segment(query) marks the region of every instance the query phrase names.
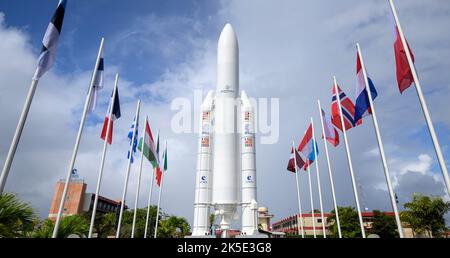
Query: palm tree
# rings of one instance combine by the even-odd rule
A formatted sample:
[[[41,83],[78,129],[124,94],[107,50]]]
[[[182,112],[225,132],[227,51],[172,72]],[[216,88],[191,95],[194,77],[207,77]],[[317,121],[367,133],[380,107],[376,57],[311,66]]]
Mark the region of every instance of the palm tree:
[[[7,193],[0,195],[0,238],[25,237],[28,233],[32,231],[35,223],[35,213],[33,209],[29,204],[22,202],[13,194]]]
[[[66,238],[73,234],[74,234],[80,237],[85,237],[88,233],[89,229],[89,225],[86,219],[79,215],[73,215],[71,216],[67,216],[62,219],[60,223],[59,230],[57,236],[59,238]],[[39,238],[51,238],[54,227],[54,221],[47,219],[39,229],[35,232],[34,237]]]

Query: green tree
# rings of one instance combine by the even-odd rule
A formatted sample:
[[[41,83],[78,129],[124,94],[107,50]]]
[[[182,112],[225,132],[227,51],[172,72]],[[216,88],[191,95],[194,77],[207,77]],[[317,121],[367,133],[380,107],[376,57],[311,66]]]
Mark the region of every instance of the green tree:
[[[394,217],[390,216],[388,216],[384,213],[378,210],[374,210],[373,213],[374,214],[373,219],[372,227],[369,232],[371,234],[375,234],[379,235],[381,238],[394,238],[398,237],[398,232],[396,222]]]
[[[338,207],[340,223],[341,227],[342,237],[345,238],[354,238],[361,237],[361,232],[358,214],[354,208],[349,206],[350,207]],[[338,229],[336,221],[335,211],[334,209],[331,211],[332,215],[329,219],[329,223],[331,224],[330,229],[332,237],[338,237]]]
[[[114,213],[108,213],[104,214],[97,212],[96,215],[94,223],[93,232],[97,234],[97,238],[105,238],[111,235],[115,235],[116,229],[116,223],[115,225],[116,218],[116,214]],[[91,218],[92,214],[91,212],[85,212],[80,215],[84,218],[84,219],[90,223]]]
[[[431,197],[419,194],[414,194],[412,201],[404,204],[404,208],[407,210],[401,213],[401,219],[410,225],[415,233],[422,234],[426,234],[431,237],[441,237],[443,233],[447,230],[445,223],[444,215],[450,210],[450,202],[446,202],[440,197]]]
[[[6,193],[0,195],[0,238],[4,238],[23,237],[27,236],[33,229],[35,224],[36,218],[35,213],[33,209],[29,204],[22,202],[13,194]]]
[[[159,221],[158,230],[158,235],[157,233],[158,238],[164,238],[183,237],[189,233],[190,231],[190,226],[186,219],[181,217],[171,216],[170,217],[164,220]]]
[[[77,215],[70,216],[66,216],[61,219],[59,229],[57,235],[58,238],[66,238],[73,234],[77,235],[80,237],[86,237],[89,231],[89,224],[87,220],[83,216]],[[35,232],[34,237],[39,238],[48,238],[52,237],[54,226],[54,222],[48,218]]]
[[[131,237],[134,212],[134,210],[128,210],[124,211],[121,228],[120,235],[121,238],[127,238]],[[144,238],[146,220],[147,212],[147,208],[137,209],[135,232],[134,238]],[[154,227],[156,220],[156,214],[157,206],[150,206],[150,215],[148,227],[147,237],[153,237]]]

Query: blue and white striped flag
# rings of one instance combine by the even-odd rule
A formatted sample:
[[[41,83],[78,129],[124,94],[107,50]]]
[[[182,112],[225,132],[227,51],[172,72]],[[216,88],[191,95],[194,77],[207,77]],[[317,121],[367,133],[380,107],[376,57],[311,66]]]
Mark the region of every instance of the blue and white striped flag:
[[[89,103],[88,111],[90,112],[94,111],[97,103],[97,97],[99,90],[103,88],[103,84],[104,66],[104,59],[102,56],[99,61],[98,68],[97,66],[96,76],[94,80],[93,87],[93,91],[90,98]]]
[[[137,145],[138,139],[138,123],[139,117],[137,117],[137,119],[135,118],[128,133],[128,137],[130,141],[130,145],[132,144],[131,142],[133,138],[133,131],[135,135],[134,138],[134,140],[132,150],[133,152],[131,156],[131,163],[133,163],[134,159],[134,155],[136,152]],[[127,158],[130,158],[130,151],[128,151]]]
[[[43,46],[38,60],[38,65],[34,75],[32,79],[36,80],[40,79],[42,75],[50,69],[53,65],[55,60],[56,52],[57,47],[62,27],[66,6],[67,0],[60,0],[58,4],[57,8],[48,26],[42,42]]]

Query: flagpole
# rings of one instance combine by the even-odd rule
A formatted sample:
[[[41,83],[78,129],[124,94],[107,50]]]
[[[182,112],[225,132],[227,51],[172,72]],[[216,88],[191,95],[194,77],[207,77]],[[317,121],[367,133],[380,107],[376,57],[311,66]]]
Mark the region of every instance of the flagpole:
[[[0,194],[3,193],[6,182],[18,145],[27,117],[35,92],[39,79],[32,79],[32,81],[25,101],[22,112],[19,119],[14,136],[9,149],[2,171],[0,178]]]
[[[436,135],[434,127],[428,109],[422,90],[410,51],[408,46],[400,24],[394,4],[392,0],[389,0],[390,5],[400,36],[403,47],[405,51],[408,63],[414,80],[417,93],[422,109],[428,128],[435,150],[444,179],[445,184],[447,189],[447,194],[450,194],[450,180],[448,172],[438,139]]]
[[[101,40],[99,49],[94,69],[89,87],[88,94],[86,98],[82,116],[80,123],[76,140],[71,159],[68,170],[67,171],[65,183],[63,192],[61,197],[60,204],[55,224],[52,236],[52,238],[56,238],[63,210],[71,175],[73,169],[77,154],[81,137],[83,130],[88,110],[90,99],[92,92],[94,82],[97,74],[97,70],[103,50],[104,38],[101,39]]]
[[[326,139],[326,138],[324,140],[324,145],[327,162],[328,167],[328,171],[330,182],[333,200],[334,207],[335,209],[336,221],[338,229],[338,234],[339,238],[342,238],[341,226],[340,225],[339,215],[337,203],[335,193],[333,175],[332,177],[331,167]],[[322,133],[324,137],[326,137],[325,135],[324,123],[323,121],[321,103],[320,105],[320,100],[318,100],[318,104],[319,112],[321,119]]]
[[[308,159],[307,158],[308,172],[309,189],[310,195],[310,201],[312,217],[313,231],[314,238],[316,238],[316,234],[315,219],[314,208],[312,192],[312,187],[310,171],[310,164]]]
[[[127,188],[128,184],[129,174],[131,166],[131,160],[133,153],[134,142],[136,135],[136,128],[135,128],[134,128],[131,141],[130,144],[130,148],[129,152],[130,154],[128,159],[127,172],[126,172],[124,184],[122,196],[122,202],[120,207],[120,211],[118,225],[116,233],[116,238],[119,238],[120,234],[121,225],[123,214],[125,203]],[[137,104],[136,113],[135,117],[136,121],[135,127],[138,125],[138,120],[140,108],[140,99],[139,99]]]
[[[148,227],[151,216],[150,218],[150,210],[151,202],[153,187],[154,183],[153,183],[155,175],[155,172],[156,168],[153,168],[153,173],[151,177],[151,182],[149,192],[148,202],[147,206],[147,210],[146,223],[145,227],[144,238],[147,238]],[[159,139],[159,128],[157,134],[157,139]]]
[[[391,202],[392,207],[394,212],[398,230],[400,238],[404,238],[404,234],[402,226],[395,197],[395,193],[394,193],[391,181],[385,154],[378,123],[374,106],[373,102],[372,95],[369,85],[368,78],[364,62],[359,43],[356,44],[357,47],[358,55],[360,59],[362,70],[364,78],[366,92],[367,92],[370,105],[373,123],[377,139],[379,149],[383,167]]]
[[[92,213],[89,231],[88,238],[92,238],[93,230],[94,226],[97,207],[98,203],[98,199],[100,188],[103,173],[107,147],[108,145],[108,136],[110,132],[111,128],[110,127],[112,121],[111,119],[114,105],[114,101],[115,101],[118,84],[119,75],[117,74],[116,74],[114,86],[112,100],[111,98],[111,103],[108,115],[109,120],[107,126],[106,135],[104,143],[102,156],[101,161],[96,188],[95,196]]]
[[[148,228],[150,217],[150,209],[152,193],[153,185],[153,178],[155,175],[155,169],[153,169],[153,172],[151,178],[151,185],[150,185],[148,201],[147,206],[147,211],[146,222],[145,227],[144,238],[147,238],[148,233]]]
[[[326,238],[326,232],[324,215],[323,210],[322,194],[320,180],[319,166],[318,159],[318,151],[316,147],[316,141],[315,137],[314,128],[313,118],[311,116],[312,134],[314,144],[313,148],[314,150],[316,171],[317,177],[317,182],[319,194],[320,207],[321,211],[322,227],[323,233],[323,237]]]
[[[133,218],[132,229],[131,238],[134,238],[136,221],[137,213],[138,200],[139,194],[140,186],[142,171],[143,162],[144,154],[143,156],[144,151],[145,137],[146,136],[145,129],[144,130],[144,131],[142,143],[143,144],[142,147],[140,160],[139,173],[137,186],[135,198],[134,213]],[[148,125],[147,124],[147,118],[146,116],[144,126]]]
[[[298,215],[297,218],[297,222],[298,232],[299,236],[301,233],[302,238],[305,238],[303,221],[302,208],[300,195],[300,191],[298,177],[298,171],[297,166],[296,155],[295,144],[293,140],[292,145],[294,156],[294,163],[296,180],[297,192],[298,204],[300,220],[300,223],[298,223]]]
[[[348,143],[345,125],[343,117],[341,104],[340,100],[341,100],[335,76],[333,76],[334,89],[335,89],[336,94],[336,98],[338,105],[339,110],[342,129],[344,137],[345,146],[347,155],[347,159],[349,167],[352,183],[355,200],[357,208],[360,225],[362,236],[362,238],[366,238],[362,216],[357,189],[356,186],[355,178],[352,164],[350,152]]]
[[[154,238],[158,237],[157,236],[157,232],[159,219],[159,215],[160,205],[162,189],[163,189],[164,176],[166,172],[163,164],[162,174],[161,177],[161,181],[160,186],[158,199],[157,212],[156,221],[155,225]],[[167,140],[165,143],[165,148],[164,152],[165,154],[163,155],[167,155]],[[165,162],[164,160],[163,162]]]
[[[51,48],[56,51],[57,43],[59,41],[51,36],[57,37],[48,30],[52,27],[56,30],[53,31],[61,31],[65,10],[65,4],[61,7],[63,7],[62,12],[55,12],[53,18],[60,19],[60,23],[55,27],[51,20],[46,32],[44,38],[42,42],[43,46],[43,50],[47,52],[46,58],[42,55],[44,51],[41,51],[41,55],[39,59],[39,63],[36,70],[35,74],[32,79],[28,93],[16,128],[0,177],[0,195],[3,194],[9,172],[21,137],[33,98],[40,78],[46,71],[50,69],[54,62],[50,56],[52,55],[49,50]],[[45,63],[45,68],[41,66],[41,62]],[[57,9],[60,7],[61,1],[58,5]],[[53,58],[54,58],[56,52],[53,52]],[[44,69],[41,72],[40,69]],[[59,37],[59,34],[56,36]]]

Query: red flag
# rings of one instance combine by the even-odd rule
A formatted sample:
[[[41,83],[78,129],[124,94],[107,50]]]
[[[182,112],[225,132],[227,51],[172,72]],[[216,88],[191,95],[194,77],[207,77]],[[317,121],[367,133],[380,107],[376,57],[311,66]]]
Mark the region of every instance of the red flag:
[[[362,119],[360,119],[356,122],[354,121],[355,107],[354,103],[346,95],[339,86],[337,86],[339,93],[341,106],[342,108],[342,112],[344,119],[344,123],[346,131],[347,130],[358,125],[362,124]],[[331,111],[332,115],[332,122],[336,127],[342,131],[342,125],[340,116],[339,107],[337,100],[337,96],[335,91],[335,87],[333,84],[332,94],[333,92],[332,99]]]
[[[156,182],[158,186],[160,186],[162,177],[162,171],[159,165],[158,166],[156,170]]]
[[[303,137],[301,142],[300,143],[298,147],[298,150],[304,154],[306,156],[309,154],[310,150],[310,149],[305,150],[305,147],[309,147],[310,143],[310,142],[312,139],[312,124],[310,124]]]
[[[295,173],[295,163],[297,164],[297,168],[300,169],[304,166],[305,162],[303,160],[300,156],[297,150],[292,148],[291,149],[291,156],[289,160],[287,170]],[[295,157],[294,155],[294,151],[292,150],[295,150]],[[294,160],[294,156],[295,158],[297,160]]]
[[[408,88],[409,88],[414,81],[411,69],[408,62],[406,54],[405,49],[401,41],[400,34],[397,26],[395,26],[395,37],[394,48],[396,67],[396,75],[399,89],[401,93]],[[414,56],[411,50],[407,41],[406,42],[407,46],[409,50],[413,63],[414,63]]]

